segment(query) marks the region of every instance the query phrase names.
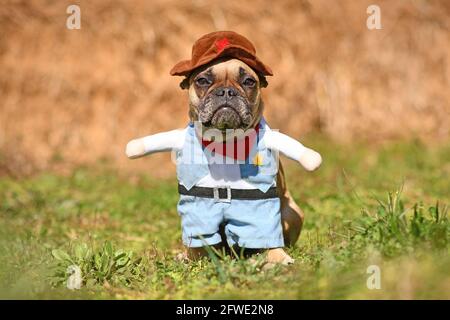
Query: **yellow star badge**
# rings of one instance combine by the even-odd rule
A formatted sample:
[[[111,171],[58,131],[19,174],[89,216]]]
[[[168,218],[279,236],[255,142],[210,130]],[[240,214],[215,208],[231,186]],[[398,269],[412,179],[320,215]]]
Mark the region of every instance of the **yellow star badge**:
[[[261,156],[258,152],[253,159],[253,164],[257,166],[261,166],[263,163],[263,159],[262,154]]]

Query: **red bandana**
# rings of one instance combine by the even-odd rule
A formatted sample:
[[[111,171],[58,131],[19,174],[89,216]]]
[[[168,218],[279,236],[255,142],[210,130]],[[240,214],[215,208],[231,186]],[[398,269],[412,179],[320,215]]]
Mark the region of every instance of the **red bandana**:
[[[257,136],[259,132],[259,125],[255,126],[255,131],[253,131],[249,134],[246,134],[244,138],[239,139],[236,137],[234,138],[234,142],[229,144],[227,149],[227,142],[221,142],[207,141],[202,139],[202,144],[204,148],[212,152],[216,152],[227,157],[242,161],[247,159],[250,153],[251,148],[255,143]],[[244,150],[241,148],[245,145],[245,153],[240,152],[238,155],[238,150]]]

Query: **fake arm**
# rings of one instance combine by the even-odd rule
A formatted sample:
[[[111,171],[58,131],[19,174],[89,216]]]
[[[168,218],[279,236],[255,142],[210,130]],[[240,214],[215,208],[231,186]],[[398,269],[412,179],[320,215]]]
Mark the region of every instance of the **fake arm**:
[[[264,137],[265,145],[270,149],[278,151],[287,157],[300,163],[306,170],[311,171],[317,169],[320,165],[322,161],[321,155],[317,152],[311,149],[304,146],[296,140],[286,135],[276,131],[267,131]]]
[[[126,149],[126,155],[131,159],[138,158],[150,154],[158,152],[171,151],[174,149],[180,149],[184,141],[185,129],[179,129],[175,130],[159,133],[141,138],[132,140],[127,144]]]

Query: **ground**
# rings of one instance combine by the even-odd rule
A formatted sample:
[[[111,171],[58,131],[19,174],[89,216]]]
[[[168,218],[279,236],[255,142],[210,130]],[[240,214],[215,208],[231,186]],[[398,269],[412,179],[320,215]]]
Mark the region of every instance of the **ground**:
[[[306,220],[300,241],[287,251],[296,261],[294,265],[266,270],[262,269],[263,255],[250,260],[218,256],[211,252],[211,258],[195,262],[179,261],[174,258],[182,251],[180,222],[176,210],[177,197],[175,177],[161,182],[147,173],[132,179],[103,165],[80,168],[69,175],[46,173],[26,178],[0,177],[0,298],[178,299],[248,298],[261,299],[324,299],[373,298],[377,299],[450,298],[449,222],[445,212],[449,201],[450,145],[428,147],[417,141],[372,146],[363,143],[344,146],[316,137],[306,141],[322,153],[324,160],[323,166],[315,173],[308,173],[288,160],[284,160],[291,192],[305,212]],[[68,266],[75,264],[81,268],[83,279],[81,290],[66,289]],[[378,274],[380,289],[374,288]]]

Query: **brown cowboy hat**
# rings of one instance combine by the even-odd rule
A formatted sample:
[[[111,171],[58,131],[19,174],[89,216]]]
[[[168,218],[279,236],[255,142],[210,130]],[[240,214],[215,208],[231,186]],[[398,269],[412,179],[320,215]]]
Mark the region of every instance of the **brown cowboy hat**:
[[[234,58],[242,61],[248,65],[260,75],[265,76],[272,76],[273,74],[271,69],[256,57],[256,50],[252,43],[245,37],[233,31],[218,31],[204,35],[195,42],[192,48],[192,55],[191,60],[184,60],[179,62],[171,69],[170,74],[174,76],[188,76],[192,71],[201,66],[203,66],[216,59],[225,57]]]

